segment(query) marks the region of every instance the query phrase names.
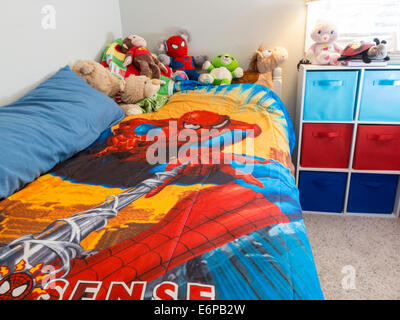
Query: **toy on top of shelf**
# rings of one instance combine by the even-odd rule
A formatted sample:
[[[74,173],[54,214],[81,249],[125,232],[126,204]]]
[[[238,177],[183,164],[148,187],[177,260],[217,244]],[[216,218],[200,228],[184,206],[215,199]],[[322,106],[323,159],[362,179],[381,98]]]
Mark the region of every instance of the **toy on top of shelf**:
[[[351,43],[347,45],[343,52],[341,57],[337,60],[341,61],[356,60],[361,60],[367,64],[373,61],[386,61],[390,60],[386,46],[387,42],[384,40],[380,41],[378,38],[374,38],[374,43],[367,43],[363,41],[358,41]]]
[[[153,56],[147,48],[147,43],[145,39],[137,35],[131,35],[124,39],[122,47],[123,51],[126,52],[126,56],[124,60],[123,66],[126,67],[132,63],[136,68],[140,70],[140,74],[145,76],[150,77],[150,73],[154,79],[160,79],[161,74],[161,70],[164,72],[168,72],[168,70],[158,59]]]
[[[371,59],[368,55],[369,50],[375,45],[372,43],[367,43],[363,41],[357,41],[347,45],[343,51],[341,57],[337,60],[339,61],[356,60],[360,59],[365,63],[370,63]]]
[[[306,65],[312,64],[311,63],[311,61],[305,58],[301,58],[303,59],[300,59],[297,65],[297,69],[299,72],[301,65],[305,64]]]
[[[234,57],[229,54],[220,54],[211,61],[205,61],[203,64],[202,69],[209,73],[200,74],[199,81],[203,83],[217,85],[231,84],[232,79],[239,78],[243,77],[243,69],[239,65],[238,61]]]
[[[341,56],[342,48],[335,42],[338,36],[337,29],[334,25],[326,22],[321,22],[315,26],[311,33],[311,37],[315,43],[307,50],[306,58],[310,60],[313,64],[330,65],[338,65],[338,58]]]
[[[207,56],[188,56],[188,44],[190,41],[190,37],[189,33],[185,30],[180,30],[174,35],[170,37],[166,40],[162,40],[159,44],[159,52],[158,59],[166,65],[171,67],[174,72],[179,71],[184,71],[187,75],[190,80],[198,80],[200,75],[196,70],[196,67],[201,68],[202,64],[207,60]]]
[[[390,57],[388,56],[388,52],[386,44],[387,44],[386,40],[381,41],[377,38],[375,38],[374,41],[376,45],[370,48],[367,53],[368,57],[372,60],[378,60],[389,61]]]
[[[266,48],[264,45],[260,45],[256,51],[251,58],[248,70],[245,71],[243,77],[239,79],[234,79],[231,83],[253,83],[265,86],[273,90],[273,79],[272,74],[273,70],[277,68],[284,62],[288,59],[288,54],[287,50],[283,47],[278,46],[271,49]]]

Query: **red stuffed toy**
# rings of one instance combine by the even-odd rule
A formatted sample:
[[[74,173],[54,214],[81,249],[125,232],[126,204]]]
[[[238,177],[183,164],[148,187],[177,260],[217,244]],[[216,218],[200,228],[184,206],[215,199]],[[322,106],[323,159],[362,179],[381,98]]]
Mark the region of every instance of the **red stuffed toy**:
[[[159,48],[159,54],[158,58],[163,64],[171,67],[174,72],[185,72],[189,79],[192,80],[198,81],[200,74],[196,71],[196,67],[201,67],[203,63],[207,60],[207,56],[198,56],[196,57],[188,55],[188,43],[190,42],[190,38],[189,34],[186,30],[182,30],[177,32],[177,34],[172,36],[166,40],[161,42]]]
[[[145,39],[137,35],[131,35],[123,40],[122,48],[124,53],[126,53],[125,59],[123,65],[125,67],[132,65],[140,71],[140,75],[144,75],[148,77],[152,74],[152,78],[160,79],[161,71],[165,77],[169,72],[168,68],[161,63],[158,59],[153,56],[147,48],[147,43]]]

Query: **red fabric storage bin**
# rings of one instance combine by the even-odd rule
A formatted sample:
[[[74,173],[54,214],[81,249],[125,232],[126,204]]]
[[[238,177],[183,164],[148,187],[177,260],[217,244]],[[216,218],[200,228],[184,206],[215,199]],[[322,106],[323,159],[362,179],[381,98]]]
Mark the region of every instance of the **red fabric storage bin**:
[[[353,165],[353,169],[364,170],[400,170],[400,125],[360,125],[358,126]]]
[[[353,124],[337,124],[315,123],[308,123],[303,125],[302,142],[300,164],[303,167],[330,168],[348,168],[353,128]]]

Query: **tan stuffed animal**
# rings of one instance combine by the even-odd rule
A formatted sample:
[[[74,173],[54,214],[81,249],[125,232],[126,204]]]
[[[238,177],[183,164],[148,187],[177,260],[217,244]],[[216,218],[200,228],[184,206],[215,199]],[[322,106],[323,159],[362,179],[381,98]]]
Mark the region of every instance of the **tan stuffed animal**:
[[[146,97],[151,97],[157,93],[164,81],[154,79],[152,80],[145,76],[136,76],[132,75],[123,81],[112,75],[110,71],[99,63],[91,60],[82,60],[73,65],[72,70],[78,75],[88,82],[89,85],[105,94],[119,103],[120,107],[124,110],[126,115],[140,114],[144,112],[139,105],[135,104]]]
[[[76,63],[72,66],[72,71],[82,78],[92,87],[102,92],[113,99],[115,99],[117,95],[120,90],[120,82],[121,80],[112,75],[108,69],[104,67],[99,63],[91,60],[84,60]]]
[[[120,93],[121,103],[120,105],[127,115],[141,114],[143,112],[140,106],[135,104],[143,99],[152,97],[157,94],[160,88],[161,84],[165,84],[165,81],[157,79],[151,79],[143,75],[139,76],[131,75],[124,80],[121,80],[120,85]]]
[[[244,76],[238,79],[234,79],[233,83],[253,83],[262,85],[267,87],[273,90],[273,81],[272,72],[285,61],[286,61],[288,57],[288,53],[286,49],[282,47],[276,47],[272,49],[267,49],[261,44],[258,49],[252,57],[249,65],[249,69],[244,72]]]

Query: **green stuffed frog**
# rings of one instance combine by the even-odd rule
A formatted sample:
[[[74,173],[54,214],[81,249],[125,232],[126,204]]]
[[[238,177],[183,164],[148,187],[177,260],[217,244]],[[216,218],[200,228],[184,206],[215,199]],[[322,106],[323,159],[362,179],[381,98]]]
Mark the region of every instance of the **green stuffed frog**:
[[[212,62],[206,60],[203,64],[202,69],[207,71],[209,73],[204,73],[199,76],[199,81],[206,84],[221,85],[227,84],[231,84],[232,79],[239,78],[243,77],[243,69],[239,67],[239,63],[235,58],[228,54],[220,54],[213,59]]]

